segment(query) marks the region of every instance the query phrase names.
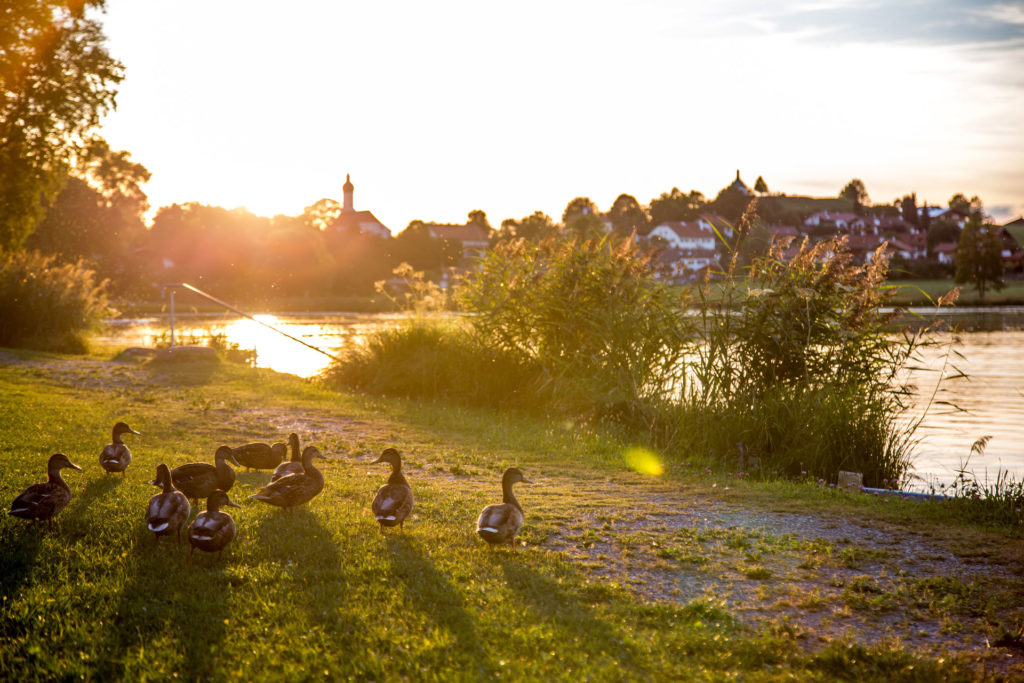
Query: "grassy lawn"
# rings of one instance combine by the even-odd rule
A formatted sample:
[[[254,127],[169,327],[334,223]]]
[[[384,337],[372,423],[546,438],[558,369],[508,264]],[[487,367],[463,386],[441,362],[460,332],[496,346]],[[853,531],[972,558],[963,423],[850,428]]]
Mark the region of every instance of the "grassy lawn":
[[[898,291],[893,300],[894,305],[903,305],[929,306],[956,286],[950,278],[940,280],[898,280],[890,281],[890,285],[897,287]],[[1005,288],[997,292],[991,290],[987,291],[983,303],[978,297],[977,291],[971,285],[963,285],[957,304],[961,306],[976,306],[982,304],[987,306],[1014,305],[1024,304],[1024,280],[1005,279]]]
[[[339,394],[289,376],[226,364],[165,367],[0,350],[0,498],[6,506],[25,486],[43,479],[47,456],[62,451],[85,471],[64,470],[75,496],[52,530],[4,515],[0,527],[0,680],[72,679],[305,680],[315,679],[741,680],[816,679],[950,680],[1023,675],[1020,536],[1014,529],[975,529],[949,520],[935,506],[845,494],[810,483],[755,482],[693,461],[669,463],[660,477],[630,471],[622,455],[629,445],[594,429],[507,414]],[[330,457],[320,465],[328,483],[323,493],[293,515],[248,499],[270,473],[241,471],[230,495],[243,509],[230,509],[240,532],[222,559],[201,553],[187,566],[187,545],[155,541],[143,518],[157,464],[210,461],[218,445],[283,439],[292,431]],[[516,487],[527,517],[518,550],[487,548],[473,531],[481,507],[500,500],[500,473],[514,463],[536,482]],[[367,464],[389,445],[402,451],[417,504],[404,530],[381,534],[369,510],[374,491],[387,479],[388,467]],[[125,476],[103,474],[97,458],[118,419],[142,433],[126,438],[135,457]]]

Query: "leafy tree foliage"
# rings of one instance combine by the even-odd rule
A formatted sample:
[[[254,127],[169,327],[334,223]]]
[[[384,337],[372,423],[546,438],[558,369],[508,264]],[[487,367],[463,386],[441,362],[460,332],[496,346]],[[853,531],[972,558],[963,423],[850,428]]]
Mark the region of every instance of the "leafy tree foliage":
[[[598,211],[594,202],[586,197],[576,197],[567,204],[562,216],[562,225],[567,228],[574,222],[587,215],[597,215]]]
[[[919,215],[916,204],[916,193],[911,194],[903,197],[900,203],[901,214],[904,220],[913,225],[920,226],[920,222]]]
[[[98,125],[103,114],[114,106],[115,87],[123,78],[123,66],[108,54],[99,22],[85,16],[86,7],[102,8],[104,0],[7,0],[0,10],[0,179],[0,249],[18,249],[43,218],[47,207],[63,185],[65,172],[83,148],[87,134]]]
[[[412,220],[407,227],[396,235],[392,249],[394,263],[408,263],[413,269],[434,274],[438,273],[444,264],[445,260],[442,243],[431,236],[429,226],[421,220]]]
[[[860,179],[853,179],[845,185],[838,195],[841,198],[848,199],[856,205],[866,205],[870,200],[864,184]]]
[[[955,272],[954,279],[957,284],[972,284],[978,292],[979,300],[983,301],[987,289],[998,291],[1004,287],[1001,251],[1001,241],[991,226],[983,226],[980,214],[974,214],[968,220],[959,237],[955,254]]]
[[[769,189],[762,176],[758,176],[754,186],[754,191],[763,194],[769,193]]]
[[[965,215],[982,214],[983,210],[983,204],[981,199],[976,195],[968,199],[963,193],[957,193],[951,197],[948,203],[948,207],[953,210],[960,211]]]
[[[502,221],[497,237],[497,241],[508,241],[521,238],[534,242],[544,239],[556,233],[557,228],[550,216],[540,211],[535,211],[534,213],[519,220],[509,219]]]
[[[737,223],[742,216],[748,205],[753,201],[752,197],[732,185],[721,190],[709,207],[712,211],[720,215],[728,221],[733,224]]]
[[[613,203],[609,212],[609,217],[614,231],[621,234],[642,233],[648,225],[647,215],[643,208],[633,196],[626,194],[620,194]]]
[[[684,194],[678,188],[674,187],[669,192],[663,193],[657,198],[650,201],[649,206],[650,225],[654,226],[671,221],[687,221],[696,219],[705,210],[707,203],[703,194],[695,190],[691,190],[690,194]]]
[[[493,229],[489,223],[486,213],[482,210],[472,210],[467,215],[467,225],[476,225],[484,229],[489,235]]]
[[[304,224],[310,227],[321,231],[325,230],[335,222],[341,214],[342,208],[341,204],[333,199],[327,198],[323,198],[305,208],[301,217]]]

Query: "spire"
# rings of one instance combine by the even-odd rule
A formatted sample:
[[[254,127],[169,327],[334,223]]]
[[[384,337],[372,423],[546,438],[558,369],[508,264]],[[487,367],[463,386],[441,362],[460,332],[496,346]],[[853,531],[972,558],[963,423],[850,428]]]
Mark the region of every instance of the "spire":
[[[354,187],[350,179],[350,174],[346,174],[346,181],[343,187],[343,194],[344,192],[342,211],[345,212],[350,212],[354,211],[353,199]]]

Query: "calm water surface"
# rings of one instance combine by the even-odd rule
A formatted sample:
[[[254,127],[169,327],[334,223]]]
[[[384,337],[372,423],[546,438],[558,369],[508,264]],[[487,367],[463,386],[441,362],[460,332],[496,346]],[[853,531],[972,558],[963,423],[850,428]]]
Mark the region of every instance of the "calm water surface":
[[[925,483],[949,483],[962,465],[982,478],[994,479],[999,470],[1008,470],[1018,481],[1024,477],[1024,306],[959,312],[955,323],[970,331],[944,336],[944,348],[931,349],[923,364],[930,369],[914,373],[918,396],[915,415],[925,414],[914,461],[916,473]],[[256,365],[305,377],[317,375],[331,362],[328,357],[280,335],[251,320],[237,317],[178,315],[174,324],[177,344],[219,333],[243,349],[257,349]],[[391,314],[317,314],[313,315],[265,315],[256,317],[334,355],[381,325],[395,322],[402,316]],[[165,315],[148,319],[109,322],[103,336],[108,343],[148,346],[169,339],[169,319]],[[992,436],[982,456],[968,459],[974,441],[983,436]],[[937,382],[944,367],[946,376],[954,375],[957,368],[969,377]],[[951,345],[961,356],[945,353]],[[924,410],[934,391],[935,400]]]

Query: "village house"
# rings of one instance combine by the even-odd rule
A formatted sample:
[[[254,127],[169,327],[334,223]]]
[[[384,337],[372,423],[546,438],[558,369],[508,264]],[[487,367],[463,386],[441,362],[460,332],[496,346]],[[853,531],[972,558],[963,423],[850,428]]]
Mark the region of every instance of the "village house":
[[[489,235],[484,228],[474,223],[460,224],[439,224],[427,223],[426,226],[432,238],[459,245],[463,262],[484,256],[489,246]]]

